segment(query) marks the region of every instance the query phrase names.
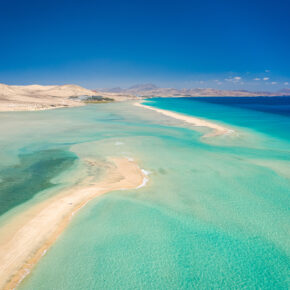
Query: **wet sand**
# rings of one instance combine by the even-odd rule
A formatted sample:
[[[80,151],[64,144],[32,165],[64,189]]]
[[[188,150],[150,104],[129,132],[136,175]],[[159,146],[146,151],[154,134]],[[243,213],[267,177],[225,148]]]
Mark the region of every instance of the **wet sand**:
[[[168,110],[160,109],[146,105],[144,105],[139,102],[137,102],[133,105],[140,107],[152,110],[167,116],[170,117],[180,120],[198,127],[206,127],[212,130],[212,131],[202,136],[205,137],[209,137],[228,134],[232,134],[234,131],[232,130],[215,123],[198,118],[181,114],[180,113],[176,113]]]
[[[107,171],[104,177],[101,181],[95,181],[91,176],[81,184],[47,200],[42,204],[31,209],[31,212],[26,213],[27,221],[21,223],[15,232],[7,231],[7,236],[1,236],[0,245],[0,289],[14,289],[30,272],[33,267],[41,258],[64,230],[69,223],[73,215],[87,203],[94,198],[113,190],[130,189],[137,188],[144,183],[145,175],[136,163],[125,158],[111,158]],[[94,160],[90,162],[94,165]],[[15,223],[12,222],[14,229]]]

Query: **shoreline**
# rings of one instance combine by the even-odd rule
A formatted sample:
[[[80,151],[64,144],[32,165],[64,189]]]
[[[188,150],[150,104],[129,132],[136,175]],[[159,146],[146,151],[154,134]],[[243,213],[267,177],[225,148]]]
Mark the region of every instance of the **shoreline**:
[[[15,232],[8,237],[4,237],[4,242],[0,243],[0,289],[15,289],[31,271],[41,258],[63,232],[66,228],[75,214],[91,200],[108,192],[116,190],[122,190],[138,188],[143,184],[147,177],[136,163],[125,158],[110,158],[111,163],[106,174],[102,180],[98,182],[93,182],[89,176],[87,179],[87,185],[82,184],[66,190],[65,192],[49,199],[40,205],[40,209],[31,215],[30,219]],[[37,205],[31,209],[33,213]],[[4,227],[9,227],[9,223]]]
[[[142,102],[135,102],[134,105],[138,107],[149,109],[169,117],[177,119],[185,122],[198,127],[206,127],[212,130],[212,131],[203,135],[202,137],[211,137],[223,135],[228,135],[234,133],[234,130],[226,128],[221,125],[208,121],[195,117],[182,114],[183,113],[178,113],[171,111],[157,108],[146,105],[143,105]]]
[[[9,104],[0,104],[0,113],[11,112],[34,112],[51,110],[63,108],[72,108],[84,106],[85,104],[81,102],[77,103],[71,104],[19,104],[15,103]]]

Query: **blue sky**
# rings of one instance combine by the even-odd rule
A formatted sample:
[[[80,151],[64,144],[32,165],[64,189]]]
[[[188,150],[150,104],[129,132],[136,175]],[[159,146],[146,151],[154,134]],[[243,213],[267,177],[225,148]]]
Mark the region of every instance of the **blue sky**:
[[[11,84],[52,84],[75,83],[91,88],[102,87],[128,86],[138,83],[151,82],[160,86],[181,87],[213,87],[217,88],[278,90],[283,87],[290,87],[290,1],[228,0],[181,0],[177,1],[149,0],[106,1],[70,0],[31,1],[15,0],[6,1],[2,0],[0,12],[0,82]]]

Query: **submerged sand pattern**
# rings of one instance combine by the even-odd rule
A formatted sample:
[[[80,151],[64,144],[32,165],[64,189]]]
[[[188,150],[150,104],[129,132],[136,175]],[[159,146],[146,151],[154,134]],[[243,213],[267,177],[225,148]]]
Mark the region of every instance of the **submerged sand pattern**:
[[[39,209],[33,209],[31,217],[25,224],[21,224],[16,231],[0,241],[0,289],[14,289],[29,273],[34,266],[46,252],[48,248],[52,245],[68,224],[74,214],[88,202],[94,198],[110,191],[124,189],[129,189],[136,188],[143,184],[145,175],[136,163],[125,158],[111,158],[104,178],[100,181],[94,181],[94,177],[89,177],[82,183],[60,194],[49,199],[39,206]],[[90,159],[90,165],[94,167],[94,161]]]

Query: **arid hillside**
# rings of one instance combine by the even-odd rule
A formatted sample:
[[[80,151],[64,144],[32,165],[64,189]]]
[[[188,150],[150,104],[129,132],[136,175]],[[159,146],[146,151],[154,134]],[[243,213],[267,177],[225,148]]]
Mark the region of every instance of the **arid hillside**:
[[[84,101],[93,97],[105,98],[117,101],[122,101],[132,97],[122,93],[104,92],[99,92],[91,90],[75,85],[65,85],[57,86],[59,85],[45,86],[38,85],[18,86],[11,86],[4,84],[0,84],[0,111],[20,111],[43,110],[64,107],[82,106],[86,103]]]

